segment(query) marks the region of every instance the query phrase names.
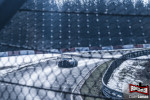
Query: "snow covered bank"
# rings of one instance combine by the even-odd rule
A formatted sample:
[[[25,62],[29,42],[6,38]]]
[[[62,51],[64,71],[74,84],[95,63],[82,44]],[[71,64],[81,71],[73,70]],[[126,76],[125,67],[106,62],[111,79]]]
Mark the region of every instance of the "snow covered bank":
[[[147,83],[144,78],[146,76],[142,75],[145,76],[141,78],[141,74],[145,71],[142,71],[147,67],[143,65],[148,61],[146,59],[150,59],[150,55],[147,56],[143,56],[135,58],[133,59],[144,59],[146,60],[134,60],[132,59],[124,61],[117,69],[115,69],[109,80],[107,85],[112,89],[122,92],[124,92],[124,90],[128,88],[129,84],[139,84],[139,82],[146,84],[147,84]]]
[[[35,64],[39,63],[40,62],[44,62],[50,60],[50,58],[53,59],[53,58],[56,59],[56,57],[61,56],[58,54],[37,54],[35,55],[29,55],[17,56],[5,57],[1,57],[0,60],[0,76],[2,76],[8,73],[18,69],[21,68]]]
[[[25,55],[17,56],[3,57],[0,58],[0,67],[7,67],[14,66],[18,66],[29,63],[33,63],[41,60],[42,59],[50,58],[51,57],[56,57],[60,55],[58,54],[38,54],[34,55]]]

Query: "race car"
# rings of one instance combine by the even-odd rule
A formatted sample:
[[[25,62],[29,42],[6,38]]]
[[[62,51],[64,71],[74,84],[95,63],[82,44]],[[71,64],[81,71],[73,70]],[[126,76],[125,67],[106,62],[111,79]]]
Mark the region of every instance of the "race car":
[[[78,64],[77,60],[76,60],[73,58],[63,58],[59,60],[58,63],[58,67],[67,68],[76,67]]]

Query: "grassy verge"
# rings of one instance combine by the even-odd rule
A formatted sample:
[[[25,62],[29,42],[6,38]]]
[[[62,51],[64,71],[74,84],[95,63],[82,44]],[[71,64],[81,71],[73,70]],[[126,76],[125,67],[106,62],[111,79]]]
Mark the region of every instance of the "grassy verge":
[[[95,96],[102,96],[101,87],[102,89],[102,77],[104,73],[112,61],[109,61],[105,63],[99,66],[98,65],[98,69],[97,67],[85,82],[82,86],[80,92],[82,93],[80,94],[85,94]],[[104,99],[89,97],[83,97],[82,96],[83,100],[102,100]]]

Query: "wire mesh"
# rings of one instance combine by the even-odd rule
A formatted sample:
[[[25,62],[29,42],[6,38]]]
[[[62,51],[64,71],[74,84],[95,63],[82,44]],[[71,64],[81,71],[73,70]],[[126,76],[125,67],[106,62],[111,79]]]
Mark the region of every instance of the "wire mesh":
[[[138,85],[140,82],[143,85],[149,85],[150,75],[149,63],[150,47],[149,21],[150,17],[150,5],[149,1],[143,0],[120,0],[122,1],[114,0],[26,0],[25,4],[24,4],[2,30],[0,30],[0,100],[93,100],[116,99],[127,99],[131,98],[129,91],[129,84]]]

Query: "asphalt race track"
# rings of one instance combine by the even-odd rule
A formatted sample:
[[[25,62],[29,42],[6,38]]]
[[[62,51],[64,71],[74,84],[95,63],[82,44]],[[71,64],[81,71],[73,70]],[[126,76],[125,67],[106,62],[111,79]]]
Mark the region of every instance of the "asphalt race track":
[[[0,77],[0,98],[1,96],[0,100],[71,100],[71,94],[67,94],[67,95],[60,91],[72,92],[75,87],[76,89],[77,84],[79,84],[79,82],[85,78],[85,77],[89,72],[91,70],[97,66],[111,59],[106,59],[86,58],[74,57],[77,61],[78,59],[78,66],[73,68],[59,68],[57,65],[57,60],[51,59],[47,60],[49,61],[42,62],[13,71],[12,72]],[[4,81],[5,83],[1,82]],[[53,90],[55,91],[50,91]]]

